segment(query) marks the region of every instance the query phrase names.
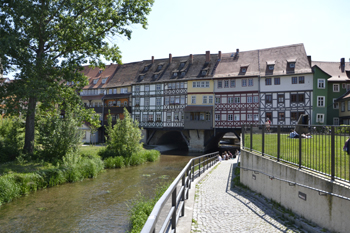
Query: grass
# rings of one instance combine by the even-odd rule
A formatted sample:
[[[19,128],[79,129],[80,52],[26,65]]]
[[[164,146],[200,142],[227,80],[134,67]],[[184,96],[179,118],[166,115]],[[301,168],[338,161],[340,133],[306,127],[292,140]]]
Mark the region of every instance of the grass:
[[[331,174],[331,135],[324,135],[326,134],[319,135],[315,134],[309,139],[301,139],[301,165],[324,173]],[[335,167],[335,176],[348,180],[350,177],[350,166],[349,168],[350,160],[349,155],[343,151],[343,146],[348,136],[337,135],[334,137]],[[295,164],[299,164],[299,139],[294,139],[288,138],[289,134],[280,134],[280,159],[291,162]],[[273,157],[277,158],[277,146],[278,134],[265,134],[264,153]],[[253,144],[252,149],[259,152],[262,152],[262,134],[253,134]],[[250,135],[246,134],[244,139],[246,148],[250,148]]]

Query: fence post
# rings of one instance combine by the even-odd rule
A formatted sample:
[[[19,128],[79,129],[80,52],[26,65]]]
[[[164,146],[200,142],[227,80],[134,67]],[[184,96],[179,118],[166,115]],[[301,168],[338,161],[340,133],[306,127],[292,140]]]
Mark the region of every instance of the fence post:
[[[334,126],[331,126],[331,180],[335,181],[335,135]]]
[[[299,169],[301,169],[302,163],[302,139],[300,134],[299,136]]]
[[[264,152],[265,142],[265,126],[266,128],[265,124],[263,125],[262,126],[262,156],[264,156]]]
[[[280,134],[281,128],[280,130],[280,125],[278,125],[277,128],[277,161],[280,161]]]
[[[182,215],[180,216],[184,216],[185,214],[185,199],[186,185],[185,180],[186,174],[183,174],[182,179],[182,184],[183,188],[182,195],[183,206],[181,212]]]
[[[252,141],[253,136],[252,129],[253,129],[253,125],[251,123],[250,128],[250,151],[252,151],[252,147],[253,139]]]
[[[176,233],[176,215],[177,209],[176,200],[177,188],[175,187],[172,193],[172,207],[175,208],[172,215],[172,219],[171,221],[172,225],[172,229],[174,233]]]
[[[191,174],[192,182],[194,181],[194,160],[196,159],[193,159],[192,162],[192,168],[191,166],[192,170]]]

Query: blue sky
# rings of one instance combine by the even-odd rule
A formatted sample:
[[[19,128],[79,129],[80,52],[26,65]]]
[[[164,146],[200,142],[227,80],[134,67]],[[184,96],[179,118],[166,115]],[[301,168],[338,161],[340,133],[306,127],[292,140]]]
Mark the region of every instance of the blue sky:
[[[131,26],[133,31],[131,40],[121,37],[114,38],[111,42],[119,46],[123,56],[122,61],[126,63],[151,59],[151,55],[157,58],[167,58],[171,52],[173,56],[186,56],[190,54],[202,54],[208,50],[214,53],[221,51],[225,53],[233,52],[238,48],[242,51],[253,50],[300,43],[304,43],[307,54],[312,56],[314,61],[333,61],[338,62],[343,56],[347,62],[350,57],[350,0],[343,0],[243,0],[156,0],[148,19],[148,29],[144,30],[140,25]]]
[[[350,57],[350,0],[335,0],[331,1],[321,0],[295,0],[291,1],[283,0],[246,0],[242,1],[230,0],[156,0],[149,16],[149,25],[147,31],[138,26],[133,26],[133,32],[131,40],[118,38],[114,41],[120,48],[123,58],[123,63],[139,61],[153,57],[158,58],[167,58],[171,52],[174,56],[185,56],[191,54],[201,54],[208,50],[214,53],[221,51],[225,53],[233,52],[238,48],[243,51],[273,47],[300,43],[304,43],[307,54],[312,56],[314,61],[339,61],[342,56],[348,62]]]

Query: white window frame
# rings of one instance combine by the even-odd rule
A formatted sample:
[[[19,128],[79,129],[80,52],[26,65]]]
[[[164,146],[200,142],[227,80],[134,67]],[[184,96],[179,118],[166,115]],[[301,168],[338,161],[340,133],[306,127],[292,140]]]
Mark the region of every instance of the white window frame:
[[[340,92],[340,85],[338,84],[333,84],[333,92]]]
[[[99,79],[94,79],[93,82],[93,84],[97,84],[97,83]]]
[[[317,96],[317,107],[325,107],[325,96]],[[320,101],[322,101],[322,105],[320,105]]]
[[[234,121],[240,121],[240,115],[238,114],[234,114]]]
[[[235,80],[230,80],[230,86],[231,88],[236,86],[236,84]]]
[[[253,114],[247,114],[247,121],[252,121],[253,119]]]
[[[215,114],[215,121],[220,121],[221,116],[220,118],[221,115],[219,114]]]
[[[224,88],[229,88],[229,80],[224,80]]]
[[[316,123],[324,123],[324,114],[316,114]]]
[[[192,96],[191,99],[191,104],[196,104],[196,96]]]
[[[333,125],[339,125],[339,117],[334,117],[333,120]]]
[[[259,119],[259,114],[253,114],[253,117],[255,121],[258,121]]]
[[[240,101],[240,97],[234,97],[234,103],[242,103]]]
[[[102,80],[102,84],[105,84],[108,78],[103,78]]]
[[[253,96],[247,96],[247,103],[253,103]]]
[[[246,87],[247,85],[247,79],[242,79],[242,87]]]
[[[208,88],[210,87],[210,85],[209,81],[206,81],[205,83],[205,87]]]
[[[209,104],[213,104],[213,96],[209,96],[208,104],[209,102]]]
[[[233,103],[234,101],[234,97],[228,97],[227,99],[227,103]]]
[[[259,97],[257,96],[253,96],[253,103],[258,103],[259,101]]]
[[[203,96],[202,101],[203,104],[207,104],[207,96]]]
[[[156,90],[159,90],[157,91],[161,90],[161,84],[156,84]]]
[[[222,88],[222,80],[220,80],[219,82],[218,80],[217,87],[218,88]]]
[[[248,79],[248,86],[253,86],[254,84],[253,79]]]
[[[233,121],[233,114],[228,114],[228,121]]]

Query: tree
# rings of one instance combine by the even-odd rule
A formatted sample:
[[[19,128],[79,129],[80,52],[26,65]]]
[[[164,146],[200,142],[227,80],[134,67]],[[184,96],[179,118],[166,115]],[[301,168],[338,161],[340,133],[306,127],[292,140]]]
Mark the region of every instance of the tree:
[[[136,121],[134,122],[126,108],[124,108],[124,120],[117,119],[116,124],[112,127],[111,118],[111,114],[108,115],[108,124],[106,128],[108,135],[107,146],[106,150],[112,152],[117,156],[122,156],[126,158],[130,158],[132,154],[141,150],[142,148],[142,143],[139,142],[142,138],[141,131],[138,126],[139,123]]]
[[[102,58],[116,62],[121,63],[121,56],[118,46],[109,44],[106,39],[112,39],[118,36],[126,36],[129,40],[131,36],[130,24],[140,24],[146,29],[147,23],[147,16],[150,12],[154,0],[42,0],[38,1],[30,0],[0,0],[0,54],[5,73],[15,69],[19,70],[15,77],[15,82],[5,84],[6,88],[0,88],[0,100],[6,101],[7,114],[22,112],[26,115],[24,152],[32,153],[34,148],[35,116],[36,103],[41,102],[44,108],[51,109],[61,105],[65,102],[69,102],[73,107],[82,101],[76,93],[86,84],[86,77],[80,72],[82,65],[88,63],[96,66],[103,67]],[[74,86],[67,86],[66,81],[74,82]]]

